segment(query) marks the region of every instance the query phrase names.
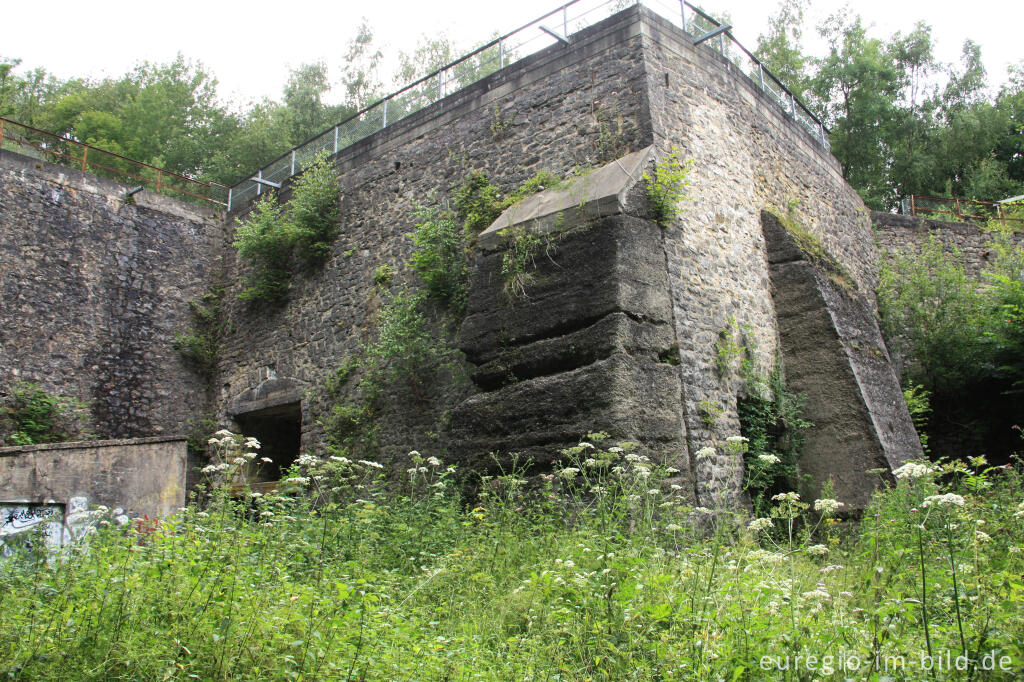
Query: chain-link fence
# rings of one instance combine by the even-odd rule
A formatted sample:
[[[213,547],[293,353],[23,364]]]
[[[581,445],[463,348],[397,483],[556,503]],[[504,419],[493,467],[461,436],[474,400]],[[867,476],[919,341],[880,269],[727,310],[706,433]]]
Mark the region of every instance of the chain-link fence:
[[[720,22],[685,0],[574,0],[493,41],[363,109],[353,116],[278,158],[229,190],[227,201],[230,210],[244,205],[264,192],[266,187],[276,186],[303,169],[306,162],[318,152],[326,149],[332,154],[471,84],[512,63],[556,43],[567,42],[570,36],[632,5],[643,4],[681,28],[696,39],[720,26]],[[773,99],[817,141],[829,150],[827,130],[811,111],[726,30],[705,43],[735,64],[737,68]]]

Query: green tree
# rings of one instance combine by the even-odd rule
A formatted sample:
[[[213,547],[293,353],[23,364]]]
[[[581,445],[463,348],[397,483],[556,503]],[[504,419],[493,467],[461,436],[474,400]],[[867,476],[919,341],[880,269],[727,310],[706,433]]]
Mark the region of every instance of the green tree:
[[[825,123],[830,127],[832,152],[840,162],[844,176],[860,193],[865,202],[872,208],[883,209],[893,206],[898,201],[888,184],[887,171],[891,157],[890,140],[894,121],[897,117],[896,103],[900,90],[900,73],[892,55],[881,40],[869,38],[860,18],[840,13],[829,18],[820,28],[821,35],[830,47],[828,55],[816,61],[817,70],[812,85],[816,99],[821,105]]]
[[[808,65],[810,60],[803,52],[801,44],[804,16],[809,0],[782,0],[775,14],[769,18],[767,32],[759,35],[754,55],[762,61],[777,78],[799,98],[803,98],[809,83]]]

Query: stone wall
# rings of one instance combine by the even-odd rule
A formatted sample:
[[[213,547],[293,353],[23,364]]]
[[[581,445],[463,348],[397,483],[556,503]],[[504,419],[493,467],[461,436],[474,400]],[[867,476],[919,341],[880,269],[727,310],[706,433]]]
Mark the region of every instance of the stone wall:
[[[744,389],[735,371],[719,376],[717,340],[728,326],[746,328],[745,341],[753,349],[764,372],[773,365],[779,348],[761,214],[766,209],[790,216],[812,233],[852,276],[858,289],[873,303],[874,257],[868,213],[855,191],[843,180],[837,161],[731,63],[704,45],[695,47],[682,31],[645,9],[645,62],[655,144],[664,153],[677,146],[683,157],[693,159],[691,198],[682,217],[666,231],[666,254],[671,279],[683,379],[684,411],[691,453],[740,433],[735,401]],[[734,497],[742,482],[742,464],[738,458],[723,455],[692,462],[699,494],[710,480],[726,498]],[[702,417],[702,405],[713,404],[723,412],[710,427]]]
[[[0,401],[18,381],[36,382],[49,391],[88,402],[94,420],[93,431],[101,437],[129,437],[184,433],[190,419],[204,412],[204,382],[185,366],[173,345],[175,333],[186,330],[191,322],[187,302],[199,298],[211,283],[222,248],[220,216],[204,208],[143,192],[132,205],[124,202],[126,188],[112,181],[4,151],[0,153],[0,285]]]
[[[962,263],[967,273],[977,277],[983,269],[989,265],[994,255],[991,248],[991,242],[997,235],[970,223],[947,222],[874,211],[871,215],[875,231],[875,240],[880,251],[891,254],[909,254],[918,252],[921,245],[930,238],[934,238],[948,250],[956,249],[960,252]],[[1024,233],[1016,232],[1009,235],[1010,242],[1024,247]]]
[[[387,296],[372,282],[375,269],[388,264],[397,274],[391,290],[413,279],[407,264],[413,248],[409,235],[415,228],[417,206],[445,205],[452,191],[472,171],[483,172],[506,193],[542,169],[563,177],[574,169],[592,166],[650,144],[639,26],[633,9],[574,36],[571,48],[556,45],[516,63],[342,151],[336,159],[342,202],[341,232],[324,267],[294,276],[289,304],[276,311],[233,302],[229,315],[235,333],[227,340],[219,399],[226,419],[251,410],[302,401],[302,450],[322,451],[320,420],[326,408],[324,383],[345,361],[359,355],[361,345],[376,338],[376,316]],[[414,448],[425,454],[443,454],[447,443],[443,426],[449,409],[475,390],[469,383],[442,371],[437,377],[425,370],[416,391],[400,385],[382,395],[379,422],[381,455],[386,461],[402,457]],[[455,330],[438,320],[436,334],[452,338]],[[273,399],[249,400],[269,392]]]
[[[130,516],[166,517],[185,504],[186,442],[181,438],[144,438],[136,439],[80,442],[0,448],[0,505],[64,505],[68,512],[82,511],[91,505],[103,505],[113,509],[120,506]]]

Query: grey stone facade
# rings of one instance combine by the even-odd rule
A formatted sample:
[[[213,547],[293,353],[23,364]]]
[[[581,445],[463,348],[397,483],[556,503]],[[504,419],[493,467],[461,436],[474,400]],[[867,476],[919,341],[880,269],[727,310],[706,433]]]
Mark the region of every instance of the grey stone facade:
[[[731,64],[646,9],[634,7],[508,67],[344,150],[335,159],[341,195],[341,233],[323,267],[295,273],[287,305],[271,310],[237,300],[241,270],[221,228],[204,216],[181,217],[118,203],[114,189],[53,201],[54,182],[27,167],[5,170],[4,211],[18,226],[0,245],[19,265],[3,269],[5,301],[4,354],[0,372],[32,378],[51,388],[95,400],[94,412],[111,434],[141,435],[180,428],[202,409],[202,388],[169,347],[175,331],[188,326],[186,301],[197,298],[224,269],[228,328],[212,399],[222,424],[240,426],[253,413],[296,420],[301,450],[322,452],[327,379],[373,338],[384,295],[372,279],[379,265],[395,268],[395,286],[415,281],[408,267],[417,206],[443,205],[468,172],[481,171],[507,193],[540,169],[565,177],[575,170],[594,168],[649,147],[655,159],[676,148],[692,163],[690,196],[681,215],[665,228],[648,219],[642,205],[643,184],[634,182],[611,212],[565,214],[558,238],[536,265],[535,281],[524,300],[508,300],[499,275],[503,241],[481,242],[474,256],[468,314],[460,329],[434,318],[439,343],[454,343],[466,353],[465,364],[425,375],[416,392],[397,385],[382,394],[378,414],[380,459],[398,464],[411,449],[458,459],[467,468],[488,468],[492,452],[519,452],[542,464],[592,428],[632,440],[681,470],[679,477],[703,505],[734,504],[741,490],[743,464],[726,453],[698,461],[691,454],[739,433],[737,400],[746,389],[740,376],[719,374],[717,342],[724,328],[744,326],[762,370],[787,360],[762,217],[765,208],[793,215],[850,274],[859,298],[854,315],[817,284],[811,288],[833,316],[851,315],[821,332],[839,335],[832,357],[853,379],[845,385],[859,421],[843,448],[864,447],[871,461],[849,460],[849,470],[877,461],[890,464],[917,452],[900,392],[885,380],[867,381],[847,342],[861,332],[882,348],[873,317],[876,257],[867,210],[841,176],[837,162]],[[54,214],[69,216],[59,241],[74,248],[54,262],[44,223]],[[899,436],[889,443],[876,432],[891,415]],[[811,461],[831,455],[824,439],[805,454]],[[852,476],[851,506],[863,502],[862,479]],[[721,415],[709,424],[701,405],[714,405]],[[871,365],[885,375],[886,363]]]
[[[205,384],[185,366],[173,346],[175,333],[189,328],[190,316],[187,301],[198,299],[212,282],[224,247],[220,216],[207,209],[142,192],[135,204],[124,203],[125,188],[109,180],[5,152],[0,152],[0,296],[0,400],[19,380],[37,383],[50,392],[65,394],[90,404],[96,436],[108,438],[134,437],[185,433],[189,420],[204,412]]]

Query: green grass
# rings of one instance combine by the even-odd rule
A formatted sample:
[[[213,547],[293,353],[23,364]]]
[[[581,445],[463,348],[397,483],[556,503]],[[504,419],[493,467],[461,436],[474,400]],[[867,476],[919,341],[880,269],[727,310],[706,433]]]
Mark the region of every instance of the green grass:
[[[966,649],[979,666],[985,655],[1010,656],[1013,673],[976,672],[973,679],[1011,679],[1022,669],[1024,633],[1024,528],[1019,472],[976,465],[908,478],[880,492],[858,527],[813,512],[813,501],[778,499],[769,519],[752,523],[735,512],[691,509],[671,483],[674,472],[592,435],[589,442],[565,452],[559,470],[528,483],[515,472],[481,480],[479,497],[465,505],[455,492],[451,467],[415,453],[401,483],[383,486],[383,472],[371,463],[302,457],[287,493],[233,499],[227,491],[237,465],[258,455],[222,433],[216,442],[224,464],[208,466],[212,497],[156,524],[104,529],[56,560],[28,555],[0,564],[0,676],[23,680],[76,679],[647,680],[884,679],[870,661],[906,663],[887,678],[922,680],[921,652],[955,656]],[[969,679],[970,674],[938,672],[936,679]],[[963,497],[962,507],[954,498],[927,498],[950,491]],[[772,668],[789,655],[790,672]],[[862,666],[837,672],[856,657]],[[834,674],[820,672],[827,655]]]

